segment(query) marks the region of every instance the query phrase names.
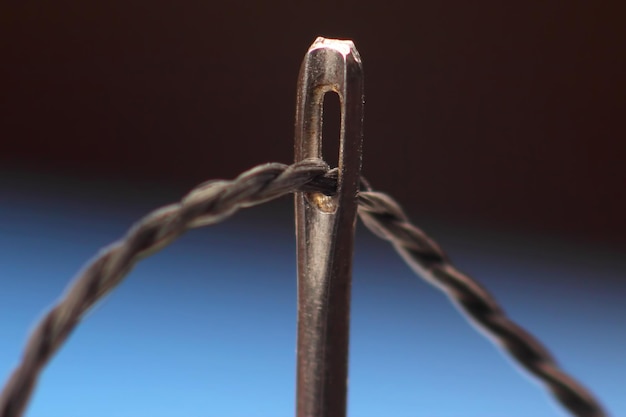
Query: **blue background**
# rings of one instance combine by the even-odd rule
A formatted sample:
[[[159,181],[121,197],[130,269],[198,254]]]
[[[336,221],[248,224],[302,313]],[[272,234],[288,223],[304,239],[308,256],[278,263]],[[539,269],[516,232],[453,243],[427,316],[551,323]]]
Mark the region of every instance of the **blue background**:
[[[192,231],[161,252],[141,262],[112,294],[91,311],[44,371],[26,415],[36,417],[287,416],[294,415],[296,302],[295,240],[291,197],[258,207],[243,210],[221,225]],[[461,316],[442,293],[416,278],[388,244],[378,240],[359,223],[354,263],[349,396],[349,415],[359,417],[392,416],[562,416],[567,415],[536,382],[520,370]],[[588,386],[613,415],[626,415],[625,377],[626,373],[625,260],[617,248],[569,242],[545,235],[515,234],[445,222],[411,213],[414,221],[439,241],[460,268],[481,281],[498,299],[512,318],[538,337],[553,352],[565,370]],[[182,197],[180,190],[166,189],[153,184],[86,182],[65,178],[48,179],[7,172],[0,183],[0,373],[6,379],[19,360],[28,333],[81,268],[102,247],[121,237],[131,224],[152,209]]]

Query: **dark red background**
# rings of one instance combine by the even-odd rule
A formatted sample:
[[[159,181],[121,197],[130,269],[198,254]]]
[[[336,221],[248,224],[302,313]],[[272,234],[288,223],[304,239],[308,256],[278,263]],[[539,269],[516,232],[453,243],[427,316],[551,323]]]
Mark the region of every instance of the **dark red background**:
[[[85,0],[43,2],[6,0],[0,6],[0,164],[6,168],[73,175],[85,179],[101,177],[171,182],[189,186],[212,177],[232,177],[253,165],[270,161],[291,162],[296,79],[300,61],[310,43],[319,35],[354,39],[364,61],[366,80],[365,173],[375,187],[392,193],[419,219],[419,213],[436,213],[449,218],[557,233],[578,238],[624,242],[626,203],[625,130],[626,88],[624,9],[623,2],[533,0],[522,2],[480,1],[377,1],[257,2]]]

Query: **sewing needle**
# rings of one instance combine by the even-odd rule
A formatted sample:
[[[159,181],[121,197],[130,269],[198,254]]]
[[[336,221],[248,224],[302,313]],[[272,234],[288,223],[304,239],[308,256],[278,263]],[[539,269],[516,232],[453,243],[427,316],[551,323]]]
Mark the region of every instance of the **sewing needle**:
[[[318,37],[305,55],[299,74],[296,116],[295,147],[295,161],[307,158],[322,158],[322,120],[324,94],[333,92],[339,95],[341,114],[337,191],[332,197],[319,193],[297,193],[295,198],[298,270],[297,396],[296,417],[345,417],[347,391],[350,293],[354,235],[360,174],[363,130],[363,75],[360,57],[352,41]]]

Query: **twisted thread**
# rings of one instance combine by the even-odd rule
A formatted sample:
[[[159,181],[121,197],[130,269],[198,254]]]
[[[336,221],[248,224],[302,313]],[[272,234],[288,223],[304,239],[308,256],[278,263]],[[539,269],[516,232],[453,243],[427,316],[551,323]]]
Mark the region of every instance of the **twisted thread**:
[[[103,249],[71,284],[60,300],[38,323],[28,340],[21,362],[11,375],[0,396],[0,417],[19,417],[23,414],[42,369],[93,305],[121,282],[139,260],[156,252],[171,243],[189,229],[221,222],[241,208],[257,205],[296,191],[316,191],[331,195],[335,191],[337,170],[328,170],[328,165],[318,159],[308,159],[289,166],[277,163],[264,164],[248,170],[232,181],[210,181],[197,186],[178,203],[155,210],[134,225],[123,239]],[[599,417],[604,415],[599,405],[589,393],[560,369],[547,351],[539,342],[510,320],[487,291],[471,279],[455,269],[435,242],[410,223],[400,207],[387,195],[367,190],[359,194],[359,215],[367,227],[380,237],[390,241],[401,255],[418,274],[447,293],[469,317],[482,327],[497,341],[524,367],[544,382],[562,404],[576,416]]]
[[[387,194],[370,191],[360,193],[359,216],[368,229],[381,238],[390,242],[401,256],[418,275],[444,292],[459,308],[464,315],[481,328],[525,369],[542,381],[562,405],[574,415],[581,417],[600,417],[605,415],[601,407],[591,394],[571,377],[561,370],[551,355],[541,343],[509,318],[490,293],[478,283],[455,268],[437,243],[410,222],[400,206]]]

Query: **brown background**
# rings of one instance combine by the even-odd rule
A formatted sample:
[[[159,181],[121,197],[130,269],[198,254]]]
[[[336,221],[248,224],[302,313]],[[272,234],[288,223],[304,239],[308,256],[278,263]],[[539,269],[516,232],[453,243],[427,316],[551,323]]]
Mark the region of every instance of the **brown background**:
[[[624,10],[621,2],[531,0],[523,2],[475,1],[245,2],[130,0],[5,1],[0,6],[0,163],[4,168],[49,173],[64,173],[88,179],[100,177],[171,182],[187,186],[212,177],[231,177],[252,166],[267,161],[291,162],[296,78],[302,55],[317,35],[354,39],[364,61],[366,78],[365,173],[376,188],[390,192],[415,213],[436,213],[446,218],[540,231],[596,241],[623,242],[626,231],[625,100],[626,87]]]

